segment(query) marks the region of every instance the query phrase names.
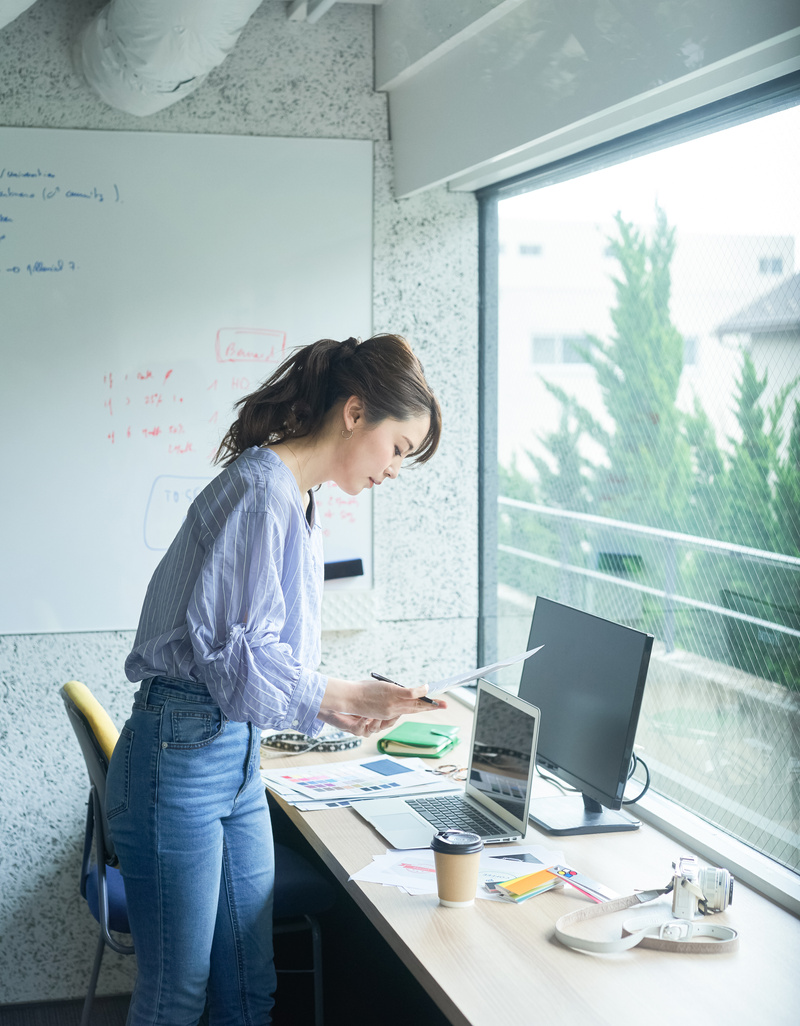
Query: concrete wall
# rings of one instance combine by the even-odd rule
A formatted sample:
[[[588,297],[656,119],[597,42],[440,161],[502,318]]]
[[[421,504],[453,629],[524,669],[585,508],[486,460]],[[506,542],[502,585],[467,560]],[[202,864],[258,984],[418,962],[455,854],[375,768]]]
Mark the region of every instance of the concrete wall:
[[[83,129],[372,139],[375,143],[374,329],[402,332],[411,339],[443,404],[445,431],[440,452],[431,465],[404,473],[375,499],[374,521],[377,624],[373,629],[325,635],[323,669],[344,676],[360,676],[381,665],[408,682],[456,671],[475,657],[477,600],[477,212],[473,196],[437,189],[401,202],[394,199],[385,97],[373,91],[372,7],[338,4],[315,25],[287,21],[285,4],[262,3],[233,52],[196,93],[158,114],[140,120],[102,105],[72,71],[68,49],[82,23],[98,5],[90,0],[40,0],[0,31],[0,125]],[[85,993],[97,927],[77,892],[87,784],[82,760],[58,696],[59,685],[73,677],[88,683],[119,724],[126,717],[134,688],[121,672],[132,632],[0,637],[0,851],[0,1004],[77,997]],[[134,961],[107,953],[98,993],[124,992],[132,987]],[[24,482],[5,482],[6,496],[24,497]],[[24,426],[17,426],[2,444],[24,444]],[[54,496],[51,530],[58,532],[58,506]],[[13,602],[13,595],[0,594],[0,604]],[[64,442],[54,438],[53,458]],[[29,586],[47,588],[46,579]]]

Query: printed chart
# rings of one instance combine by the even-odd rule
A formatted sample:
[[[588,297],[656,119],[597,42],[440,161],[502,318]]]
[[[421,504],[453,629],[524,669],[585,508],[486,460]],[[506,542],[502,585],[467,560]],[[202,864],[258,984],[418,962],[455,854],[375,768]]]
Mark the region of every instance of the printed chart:
[[[352,799],[400,795],[421,789],[440,787],[441,779],[426,771],[387,757],[368,760],[353,760],[296,768],[290,772],[262,772],[262,777],[267,785],[283,793],[288,789],[317,800]]]

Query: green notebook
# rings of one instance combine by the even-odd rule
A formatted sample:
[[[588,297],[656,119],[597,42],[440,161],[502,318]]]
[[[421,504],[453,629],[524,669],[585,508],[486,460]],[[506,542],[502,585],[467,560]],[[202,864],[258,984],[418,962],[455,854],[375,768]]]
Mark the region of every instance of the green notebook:
[[[377,742],[378,749],[382,753],[397,756],[409,756],[433,758],[443,755],[458,743],[459,727],[445,724],[429,724],[411,720],[399,725]]]

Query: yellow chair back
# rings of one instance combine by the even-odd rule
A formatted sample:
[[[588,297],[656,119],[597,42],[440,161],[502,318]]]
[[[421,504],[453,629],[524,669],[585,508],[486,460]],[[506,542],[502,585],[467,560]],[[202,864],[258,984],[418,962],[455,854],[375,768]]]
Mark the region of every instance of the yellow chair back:
[[[119,732],[106,711],[93,695],[87,686],[80,682],[74,680],[66,683],[63,690],[88,721],[107,759],[110,759],[119,736]]]

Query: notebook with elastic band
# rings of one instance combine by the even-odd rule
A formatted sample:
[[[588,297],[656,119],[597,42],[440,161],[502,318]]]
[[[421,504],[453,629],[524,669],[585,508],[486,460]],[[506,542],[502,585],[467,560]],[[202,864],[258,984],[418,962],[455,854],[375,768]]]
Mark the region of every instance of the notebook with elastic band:
[[[442,724],[427,724],[412,720],[399,725],[377,742],[378,750],[384,754],[389,754],[397,757],[408,756],[428,758],[436,758],[451,750],[458,742],[459,727]]]

